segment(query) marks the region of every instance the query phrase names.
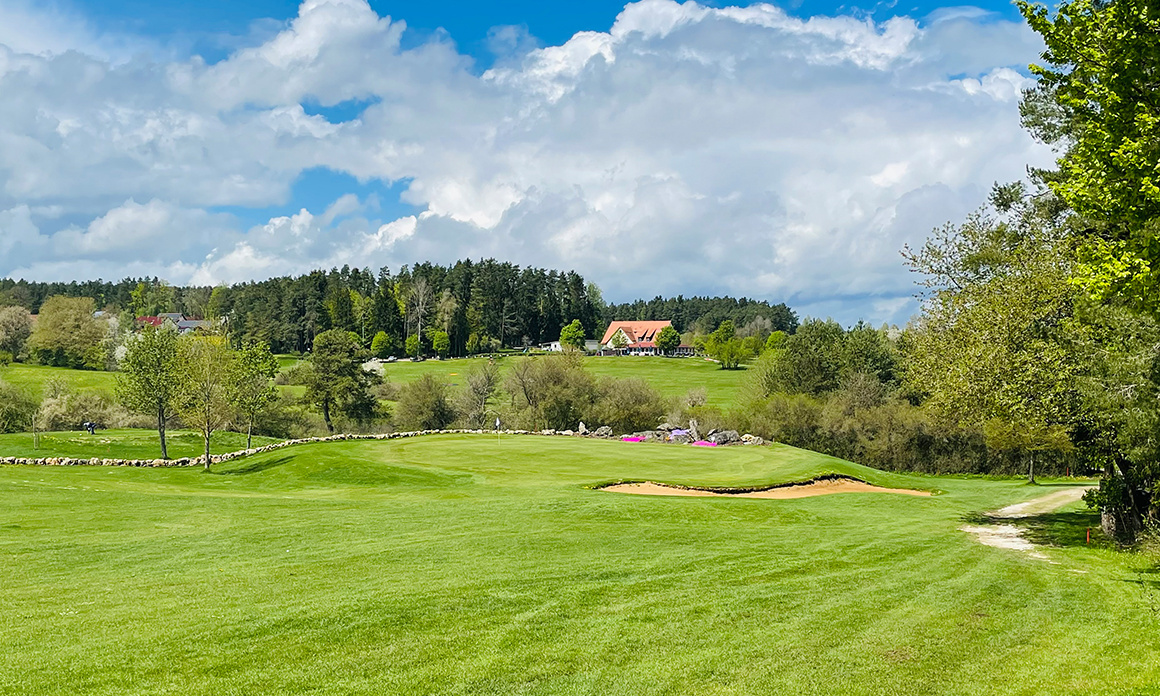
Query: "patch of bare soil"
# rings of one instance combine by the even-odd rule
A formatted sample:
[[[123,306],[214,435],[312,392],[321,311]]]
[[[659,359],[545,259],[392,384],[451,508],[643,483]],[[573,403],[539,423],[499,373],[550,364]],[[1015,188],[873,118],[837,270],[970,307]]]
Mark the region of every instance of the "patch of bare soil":
[[[1080,499],[1090,487],[1083,486],[1061,490],[1024,502],[1005,507],[988,515],[992,519],[998,522],[1049,513],[1067,504]],[[966,525],[959,529],[975,535],[981,543],[989,546],[1028,552],[1031,557],[1043,560],[1048,559],[1037,547],[1023,537],[1021,528],[1009,524],[994,524],[990,525]]]
[[[834,478],[753,491],[733,492],[716,491],[709,489],[687,488],[650,482],[617,484],[604,487],[600,490],[639,495],[678,496],[699,497],[731,497],[769,499],[794,499],[841,493],[890,493],[919,496],[930,496],[931,492],[906,489],[894,489],[875,486],[854,479],[842,478]]]

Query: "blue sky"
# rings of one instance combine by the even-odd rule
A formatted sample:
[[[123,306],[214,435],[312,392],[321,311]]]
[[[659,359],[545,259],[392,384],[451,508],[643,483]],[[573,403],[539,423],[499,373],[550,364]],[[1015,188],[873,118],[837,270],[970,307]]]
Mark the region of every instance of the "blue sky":
[[[666,294],[732,294],[787,302],[805,315],[904,323],[916,307],[913,281],[900,262],[899,249],[982,205],[993,182],[1021,178],[1027,165],[1049,166],[1052,155],[1021,131],[1017,101],[1041,44],[1008,3],[966,7],[923,4],[853,6],[808,0],[779,6],[720,2],[400,2],[337,0],[172,3],[138,0],[0,0],[0,199],[0,274],[41,280],[158,275],[177,283],[235,282],[335,265],[377,266],[492,256],[523,264],[578,270],[616,301]]]
[[[626,3],[613,0],[560,1],[556,0],[513,0],[502,2],[474,2],[467,0],[446,0],[437,3],[373,0],[369,3],[377,13],[406,20],[415,40],[421,40],[436,31],[446,31],[464,53],[473,56],[481,66],[489,66],[494,59],[494,44],[488,40],[492,29],[499,26],[522,26],[542,45],[560,45],[579,31],[606,31]],[[185,46],[213,61],[224,56],[233,42],[224,37],[242,37],[272,28],[265,20],[281,22],[295,15],[299,4],[292,0],[203,0],[199,2],[157,2],[153,0],[71,0],[70,10],[85,15],[103,30],[152,36]],[[1000,18],[1017,19],[1018,13],[1013,3],[993,0],[969,5],[898,0],[862,4],[819,0],[799,0],[773,3],[797,16],[852,14],[882,20],[901,13],[920,19],[940,10],[967,8],[981,10]],[[728,5],[748,6],[754,3],[745,1],[727,3],[716,0],[701,3],[713,7]]]

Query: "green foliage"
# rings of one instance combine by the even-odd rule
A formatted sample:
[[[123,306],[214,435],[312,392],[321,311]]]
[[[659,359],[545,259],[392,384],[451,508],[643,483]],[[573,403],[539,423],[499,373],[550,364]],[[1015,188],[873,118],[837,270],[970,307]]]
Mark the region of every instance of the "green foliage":
[[[93,317],[95,309],[91,298],[54,296],[42,305],[36,325],[28,342],[29,350],[35,353],[43,364],[61,367],[100,369],[104,367],[105,357],[101,349],[101,342],[105,335],[105,325]]]
[[[582,357],[576,353],[567,353],[563,355],[520,359],[511,366],[504,383],[506,391],[510,394],[515,417],[522,426],[528,429],[576,429],[579,423],[587,414],[598,395],[597,381],[584,369]]]
[[[30,429],[33,418],[37,411],[38,405],[25,391],[0,380],[0,433],[10,433],[23,432]]]
[[[178,360],[181,372],[180,389],[176,404],[178,413],[185,424],[199,432],[204,439],[203,462],[205,470],[210,470],[211,440],[214,432],[229,423],[231,416],[231,397],[236,395],[230,379],[239,376],[235,369],[236,356],[223,335],[190,335],[178,339]],[[257,358],[257,351],[253,350],[250,355]]]
[[[1016,4],[1030,25],[1044,39],[1043,65],[1030,66],[1039,83],[1026,95],[1020,108],[1025,126],[1040,139],[1063,149],[1058,171],[1041,174],[1048,187],[1079,215],[1091,222],[1085,263],[1075,273],[1091,290],[1106,296],[1119,295],[1155,312],[1160,306],[1160,233],[1160,172],[1156,165],[1160,154],[1160,87],[1154,78],[1160,65],[1160,7],[1152,0],[1071,0],[1058,6],[1053,17],[1047,7],[1022,0]]]
[[[449,336],[446,332],[437,330],[432,333],[431,337],[432,349],[441,357],[446,358],[449,354],[451,345]]]
[[[600,397],[591,410],[590,420],[595,424],[611,426],[615,433],[628,433],[657,427],[666,412],[666,404],[659,393],[646,382],[638,378],[618,380],[604,380],[600,386]]]
[[[577,350],[583,350],[585,346],[585,331],[579,319],[575,319],[561,330],[560,335],[560,342],[566,349]]]
[[[32,328],[32,320],[27,309],[17,306],[0,308],[0,352],[7,353],[14,358],[20,356],[31,334]]]
[[[418,334],[411,334],[406,340],[406,354],[414,358],[420,356],[422,348],[420,337]]]
[[[403,430],[435,430],[447,428],[455,421],[457,415],[451,403],[446,384],[427,374],[403,387],[400,394],[396,416],[397,423]]]
[[[1156,493],[1160,484],[1160,390],[1160,323],[1150,316],[1136,314],[1120,306],[1085,307],[1083,316],[1082,351],[1089,367],[1079,385],[1084,398],[1085,415],[1079,445],[1088,458],[1103,469],[1099,490],[1090,491],[1086,499],[1105,514],[1108,530],[1122,541],[1131,541],[1137,532],[1160,519],[1160,497]]]
[[[705,342],[703,348],[704,352],[719,363],[721,369],[730,370],[740,369],[742,363],[753,358],[754,354],[752,346],[745,339],[737,338],[732,320],[726,320],[713,332]]]
[[[267,344],[251,341],[238,350],[233,359],[231,373],[228,377],[229,391],[229,399],[245,423],[249,443],[258,414],[275,402],[279,393],[272,383],[280,368],[278,360],[272,354]]]
[[[769,351],[774,350],[779,350],[783,348],[788,336],[784,331],[773,331],[767,338],[765,344],[765,350]]]
[[[956,230],[946,230],[917,253],[907,254],[913,269],[929,276],[936,288],[925,307],[924,316],[908,337],[906,380],[912,392],[924,395],[926,405],[944,419],[966,427],[983,428],[992,447],[1027,451],[1068,449],[1063,432],[1076,422],[1079,404],[1077,376],[1082,368],[1068,331],[1074,313],[1075,289],[1068,282],[1070,267],[1066,246],[1059,242],[1057,229],[1030,203],[1002,219],[977,214]],[[1029,457],[1029,476],[1033,478],[1034,459]]]
[[[667,354],[679,347],[681,340],[680,334],[671,326],[665,326],[655,335],[655,342],[658,349]]]
[[[174,416],[183,386],[184,373],[179,361],[178,336],[174,330],[147,327],[126,344],[126,353],[121,361],[116,386],[117,398],[127,409],[155,419],[159,438],[162,458],[168,458],[165,431],[168,421]]]
[[[102,427],[109,427],[122,424],[108,397],[104,393],[82,392],[75,391],[68,381],[59,379],[48,382],[37,415],[37,428],[48,431],[59,430],[80,430],[84,422],[93,422]]]
[[[163,281],[156,279],[138,282],[130,294],[130,302],[129,309],[134,317],[147,317],[154,316],[175,311],[176,306],[174,289]]]
[[[354,331],[358,328],[354,307],[353,291],[339,286],[334,292],[328,304],[328,310],[330,314],[331,326],[336,329]]]
[[[730,320],[725,320],[720,325],[713,333],[712,338],[719,343],[725,343],[733,339],[736,334],[734,323]]]
[[[371,352],[375,357],[382,358],[386,358],[393,354],[395,347],[389,335],[384,331],[379,331],[374,336],[371,343]]]
[[[307,396],[319,409],[329,432],[334,432],[333,415],[340,414],[360,424],[366,424],[376,416],[377,404],[369,389],[377,380],[377,376],[364,370],[362,366],[368,354],[361,346],[357,335],[336,328],[316,335],[309,360],[310,368],[306,375]]]
[[[863,322],[860,322],[844,334],[842,345],[842,375],[863,374],[873,375],[881,382],[888,383],[895,381],[896,377],[895,372],[897,357],[894,345],[884,330],[873,328]]]
[[[796,333],[785,338],[781,347],[770,351],[755,364],[748,381],[750,390],[760,398],[777,393],[819,395],[836,389],[853,355],[861,356],[865,351],[855,350],[851,353],[846,349],[846,332],[835,321],[807,320],[798,329]]]

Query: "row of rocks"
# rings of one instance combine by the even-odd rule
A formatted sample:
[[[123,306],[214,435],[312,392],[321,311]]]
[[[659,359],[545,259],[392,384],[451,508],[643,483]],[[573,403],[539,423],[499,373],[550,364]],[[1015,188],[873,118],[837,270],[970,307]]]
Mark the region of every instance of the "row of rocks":
[[[326,442],[361,440],[389,440],[439,434],[494,434],[498,432],[479,429],[449,429],[396,432],[385,434],[345,434],[285,440],[260,447],[210,456],[210,464],[220,464],[236,459],[297,445]],[[205,466],[205,456],[167,460],[162,459],[73,458],[65,457],[30,458],[10,457],[0,457],[0,465],[67,466],[174,467]],[[589,432],[582,422],[578,431],[545,429],[538,431],[516,430],[497,431],[502,435],[576,436],[605,439],[614,438],[612,427],[604,426]],[[719,431],[711,430],[707,438],[717,444],[764,444],[762,438],[750,435],[738,436],[736,431]],[[634,434],[644,440],[672,442],[694,442],[686,436],[672,436],[673,429],[670,425],[668,430],[661,429]]]

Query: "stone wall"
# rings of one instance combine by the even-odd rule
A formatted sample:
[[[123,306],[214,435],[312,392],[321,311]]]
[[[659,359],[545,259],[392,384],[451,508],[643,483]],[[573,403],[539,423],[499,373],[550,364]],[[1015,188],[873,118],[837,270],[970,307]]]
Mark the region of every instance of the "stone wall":
[[[250,456],[297,445],[325,442],[360,440],[389,440],[441,434],[462,434],[495,435],[496,431],[485,430],[452,429],[448,430],[429,430],[400,432],[385,434],[339,434],[328,436],[284,440],[261,447],[210,456],[211,464],[219,464],[243,457]],[[66,457],[26,458],[16,457],[0,457],[0,465],[63,466],[114,466],[137,467],[177,467],[204,466],[204,457],[169,459],[72,458]],[[540,431],[512,430],[500,430],[499,435],[529,435],[579,437],[586,437],[594,439],[613,439],[610,432],[602,428],[594,433],[580,433],[569,430],[559,431],[549,429]],[[746,434],[745,438],[753,438],[745,444],[762,444],[761,439]]]

